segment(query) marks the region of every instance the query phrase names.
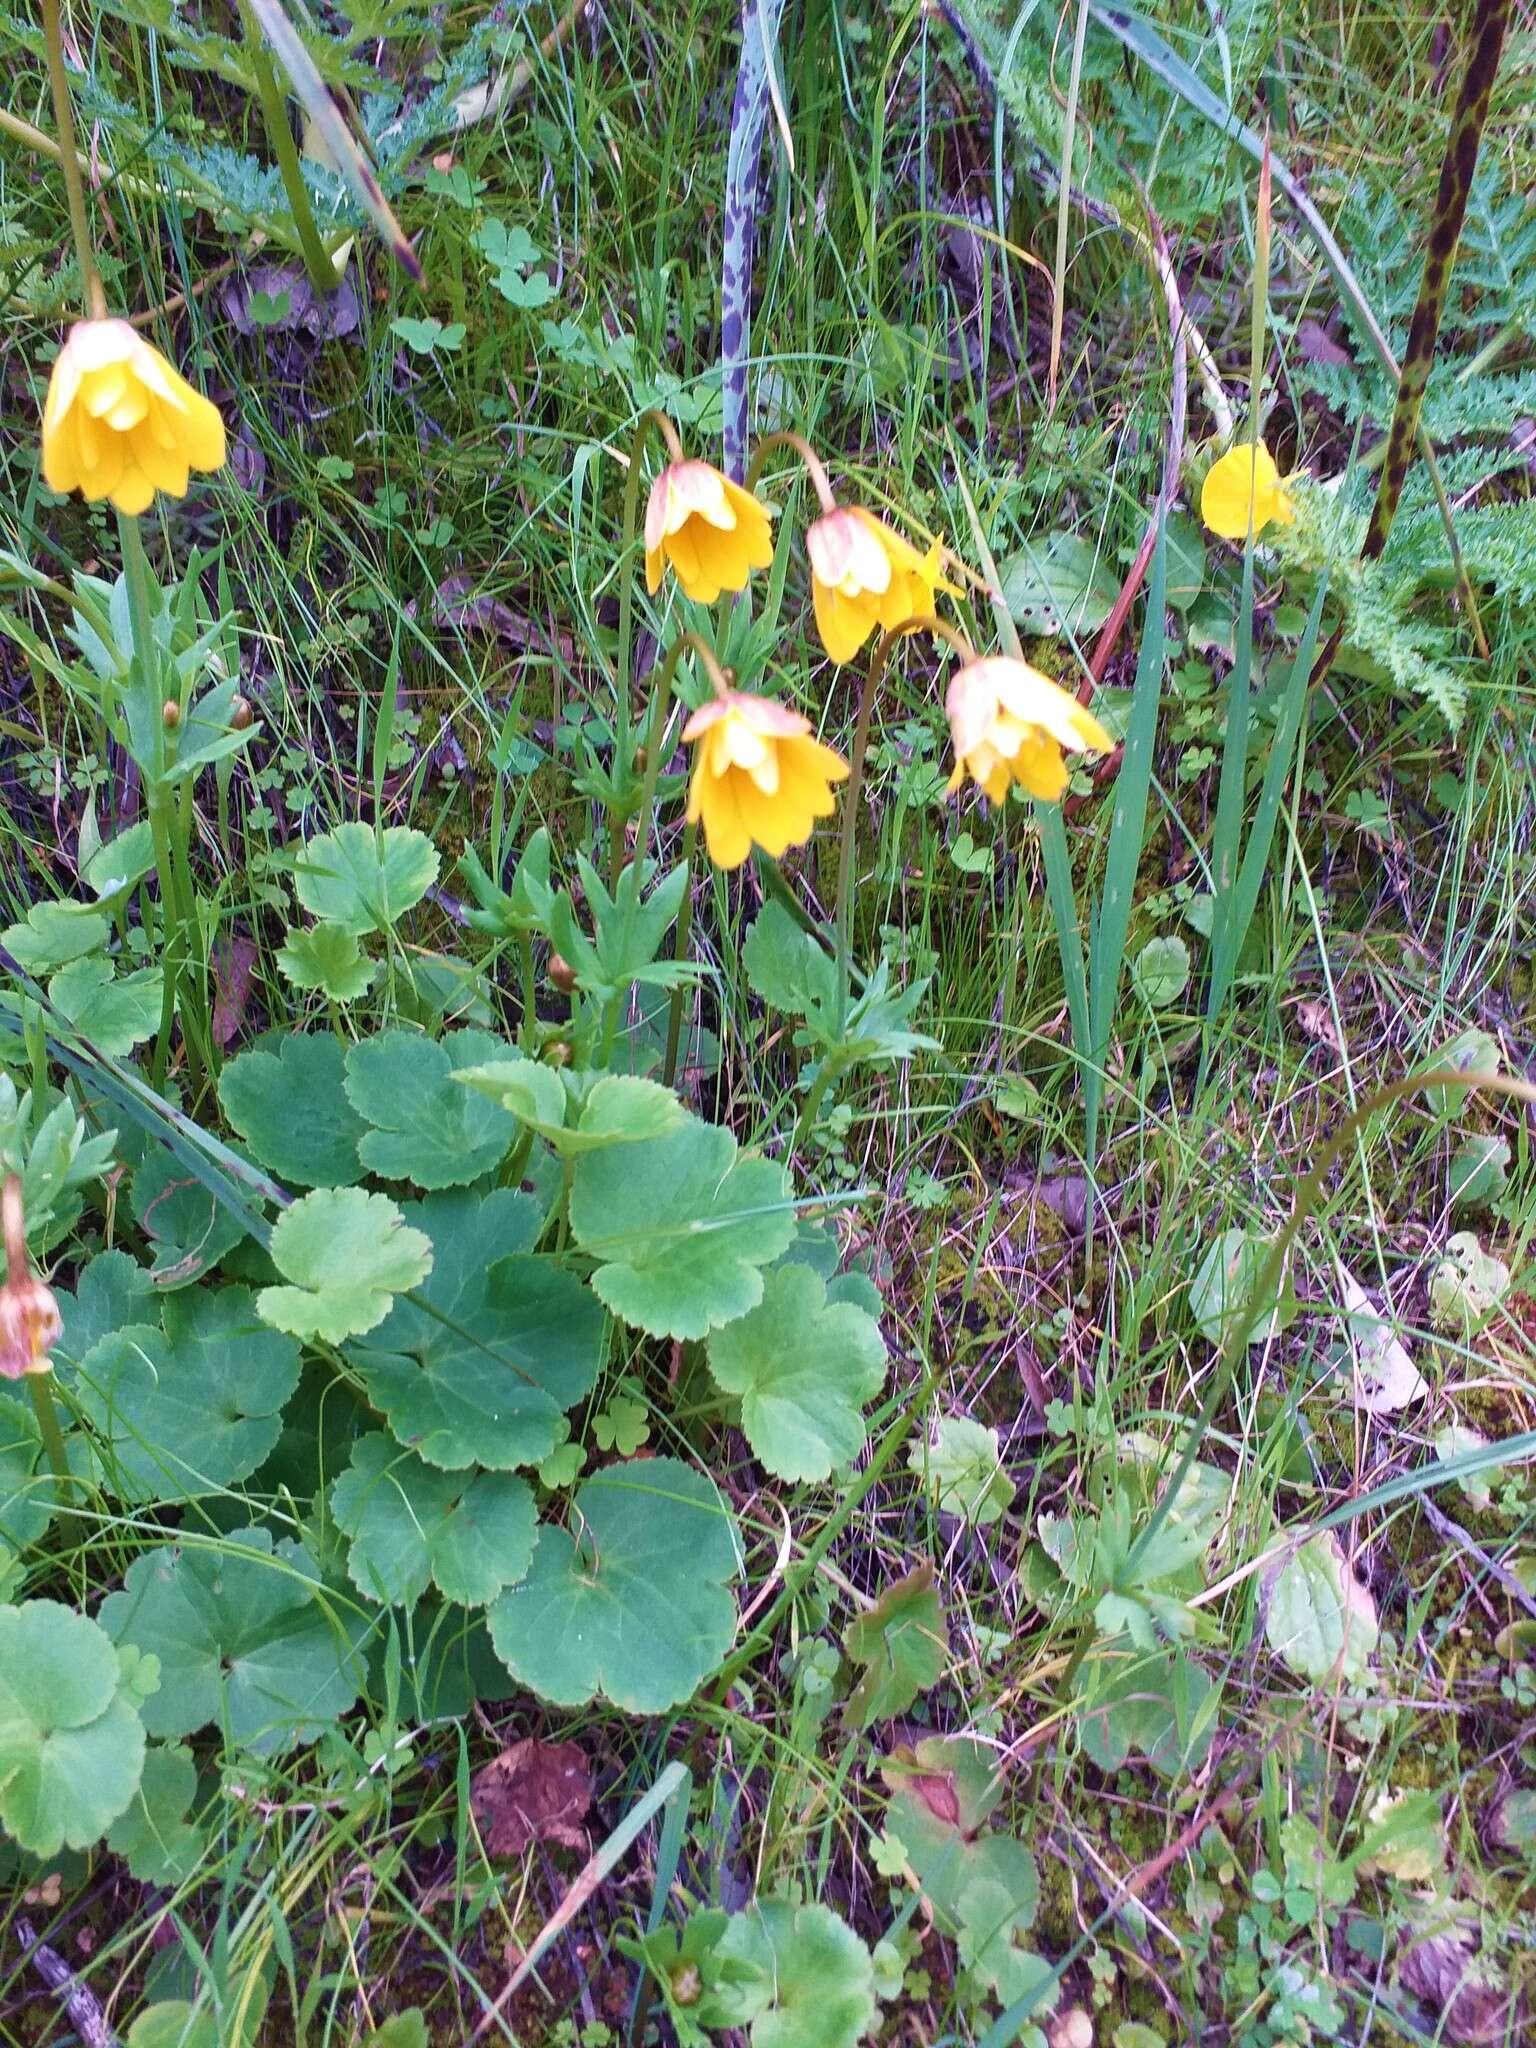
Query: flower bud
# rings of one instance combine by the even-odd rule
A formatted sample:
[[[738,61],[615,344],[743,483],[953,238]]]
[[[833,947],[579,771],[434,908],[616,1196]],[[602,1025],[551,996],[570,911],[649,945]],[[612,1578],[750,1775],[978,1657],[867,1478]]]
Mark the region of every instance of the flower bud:
[[[28,1276],[0,1287],[0,1379],[19,1379],[27,1373],[45,1373],[51,1369],[48,1353],[60,1334],[63,1325],[54,1292],[35,1276]]]
[[[648,749],[643,745],[635,747],[633,758],[633,764],[636,771],[643,775],[648,767],[649,761]]]
[[[164,703],[162,709],[162,722],[167,731],[175,731],[181,723],[182,713],[180,702],[169,697]]]
[[[670,1988],[672,2000],[680,2008],[687,2008],[699,2003],[702,1991],[702,1978],[698,1966],[691,1962],[679,1962],[670,1973]]]
[[[230,725],[233,730],[241,732],[248,730],[254,722],[254,714],[249,701],[242,696],[236,695],[232,700],[230,712]]]
[[[542,1057],[545,1063],[555,1067],[564,1067],[570,1064],[573,1054],[573,1049],[569,1040],[562,1038],[557,1038],[548,1042],[543,1048]]]
[[[557,951],[551,951],[548,962],[548,979],[557,991],[566,995],[572,994],[576,986],[576,972],[567,960]]]

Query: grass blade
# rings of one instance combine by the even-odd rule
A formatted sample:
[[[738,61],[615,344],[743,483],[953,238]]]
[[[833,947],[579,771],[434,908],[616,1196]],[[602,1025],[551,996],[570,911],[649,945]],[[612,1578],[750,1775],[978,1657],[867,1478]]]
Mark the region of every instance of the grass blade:
[[[1289,672],[1255,816],[1234,881],[1224,898],[1219,883],[1212,934],[1212,961],[1206,1006],[1206,1040],[1229,990],[1238,956],[1257,905],[1267,868],[1284,787],[1288,779],[1311,674],[1327,587],[1326,572],[1320,579],[1306,626]]]
[[[410,242],[387,201],[372,168],[336,104],[309,53],[278,0],[249,0],[250,8],[270,46],[334,160],[337,170],[383,237],[395,259],[416,283],[423,282],[423,271]]]
[[[1091,1172],[1095,1159],[1104,1066],[1121,978],[1136,881],[1145,840],[1147,805],[1165,656],[1166,526],[1160,522],[1149,575],[1146,617],[1120,771],[1116,779],[1105,880],[1092,936],[1088,998],[1091,1064],[1084,1076],[1086,1138],[1085,1156]]]

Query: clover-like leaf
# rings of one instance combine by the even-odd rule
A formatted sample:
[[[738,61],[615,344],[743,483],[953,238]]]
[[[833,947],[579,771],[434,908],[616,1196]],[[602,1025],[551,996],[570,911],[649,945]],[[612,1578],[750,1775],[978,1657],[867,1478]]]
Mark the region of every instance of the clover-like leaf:
[[[998,1432],[965,1417],[948,1416],[937,1419],[932,1440],[913,1445],[908,1452],[908,1466],[923,1478],[935,1506],[942,1512],[958,1516],[981,1527],[998,1520],[1012,1501],[1015,1486],[1003,1468]]]
[[[74,1028],[99,1051],[111,1057],[124,1057],[153,1035],[159,1024],[162,1005],[163,981],[161,968],[144,968],[115,979],[110,961],[95,953],[61,968],[48,982],[49,999]]]
[[[283,976],[297,988],[318,990],[330,1000],[342,1004],[357,1000],[371,988],[380,971],[380,963],[363,955],[356,932],[336,924],[320,923],[308,928],[290,926],[275,961]]]
[[[165,1302],[162,1326],[131,1322],[100,1339],[80,1362],[75,1390],[78,1404],[100,1440],[108,1487],[120,1499],[131,1502],[188,1500],[217,1491],[253,1473],[278,1441],[281,1409],[298,1383],[300,1351],[292,1339],[262,1325],[246,1287],[175,1294]]]
[[[369,1128],[344,1094],[344,1047],[332,1033],[286,1033],[238,1056],[224,1067],[219,1083],[220,1101],[226,1114],[260,1162],[284,1180],[306,1187],[348,1187],[362,1176],[357,1143]]]
[[[521,1058],[496,1060],[480,1067],[459,1069],[456,1079],[501,1105],[515,1118],[534,1129],[563,1156],[662,1136],[680,1121],[683,1110],[674,1092],[648,1080],[624,1075],[605,1075],[596,1080],[578,1102],[571,1099],[571,1077],[536,1061]]]
[[[320,1602],[313,1563],[301,1545],[288,1541],[276,1545],[265,1529],[244,1528],[197,1548],[164,1543],[141,1554],[126,1569],[124,1587],[102,1602],[101,1623],[115,1642],[133,1644],[160,1659],[161,1688],[142,1710],[151,1734],[168,1738],[184,1736],[213,1721],[227,1726],[234,1743],[265,1755],[314,1738],[356,1701],[362,1673],[358,1647],[367,1625],[360,1620],[348,1634],[336,1614]]]
[[[762,1897],[741,1913],[733,1914],[715,1946],[710,1966],[716,1975],[731,1962],[760,1974],[770,1999],[750,2021],[751,2048],[856,2048],[873,2020],[876,2005],[873,1962],[865,1943],[829,1906]]]
[[[566,1439],[566,1412],[589,1394],[601,1369],[607,1321],[591,1291],[550,1257],[526,1253],[539,1231],[538,1205],[520,1193],[497,1189],[488,1195],[439,1194],[407,1210],[434,1247],[434,1267],[417,1303],[399,1301],[368,1346],[356,1354],[373,1403],[385,1413],[397,1438],[429,1464],[455,1471],[475,1464],[499,1470],[538,1463]]]
[[[864,1667],[846,1705],[852,1725],[867,1729],[873,1722],[902,1714],[943,1676],[948,1662],[947,1632],[932,1561],[925,1561],[886,1588],[871,1608],[852,1622],[844,1635],[844,1648],[852,1663]]]
[[[741,1425],[755,1453],[770,1472],[785,1480],[820,1480],[861,1453],[867,1438],[862,1409],[884,1386],[887,1352],[876,1321],[851,1303],[829,1303],[825,1283],[808,1265],[792,1262],[766,1274],[760,1305],[712,1334],[707,1348],[710,1372],[723,1391],[741,1398]]]
[[[489,1034],[467,1029],[451,1034],[440,1044],[411,1031],[393,1030],[353,1045],[347,1053],[345,1090],[352,1107],[373,1126],[359,1141],[362,1163],[385,1178],[406,1179],[428,1190],[467,1185],[499,1164],[516,1132],[514,1119],[505,1109],[478,1098],[456,1082],[456,1073],[505,1052],[504,1044]]]
[[[39,1600],[0,1608],[0,1823],[30,1854],[53,1857],[64,1845],[80,1850],[93,1844],[128,1806],[140,1781],[145,1751],[145,1730],[125,1680],[124,1662],[99,1624],[53,1601]]]
[[[466,1606],[482,1606],[523,1575],[533,1555],[536,1519],[532,1493],[526,1482],[503,1473],[481,1472],[470,1479],[431,1468],[381,1434],[362,1439],[353,1449],[350,1469],[336,1480],[330,1502],[337,1525],[353,1539],[347,1568],[356,1586],[370,1598],[390,1604],[413,1605],[432,1583],[448,1599]]]
[[[419,1285],[432,1267],[432,1244],[422,1233],[407,1226],[397,1205],[381,1195],[352,1188],[324,1188],[303,1197],[284,1213],[274,1228],[270,1249],[274,1263],[290,1285],[264,1288],[256,1300],[261,1316],[275,1327],[298,1337],[337,1343],[375,1328],[388,1314],[395,1296]]]
[[[420,900],[439,875],[439,858],[428,837],[411,826],[391,826],[378,829],[354,820],[310,840],[294,863],[294,880],[299,903],[313,915],[357,936],[391,927]]]
[[[133,1215],[157,1252],[151,1276],[158,1288],[168,1290],[189,1286],[209,1271],[245,1236],[244,1227],[198,1178],[181,1166],[167,1148],[155,1147],[133,1173],[130,1195]]]
[[[569,1205],[570,1224],[581,1247],[600,1262],[591,1284],[615,1315],[653,1335],[696,1339],[756,1307],[763,1294],[762,1268],[783,1253],[795,1231],[787,1170],[777,1162],[739,1157],[732,1133],[687,1115],[663,1137],[588,1153],[577,1161]]]
[[[181,1744],[151,1745],[146,1751],[140,1783],[128,1808],[114,1821],[107,1836],[107,1847],[126,1862],[131,1875],[141,1883],[176,1887],[196,1874],[206,1849],[206,1833],[187,1818],[196,1794],[197,1770],[191,1751]]]
[[[547,1525],[540,1529],[528,1576],[500,1596],[488,1613],[493,1646],[515,1679],[554,1703],[575,1706],[600,1695],[631,1713],[658,1713],[687,1699],[724,1656],[734,1634],[738,1610],[729,1586],[741,1569],[734,1519],[710,1480],[684,1463],[665,1457],[612,1465],[588,1477],[575,1496],[569,1530]]]

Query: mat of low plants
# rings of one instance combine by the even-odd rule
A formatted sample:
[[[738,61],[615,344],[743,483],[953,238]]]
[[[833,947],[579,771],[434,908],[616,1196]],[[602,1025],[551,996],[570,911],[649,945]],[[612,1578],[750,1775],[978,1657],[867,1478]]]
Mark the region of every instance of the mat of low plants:
[[[740,16],[692,8],[42,4],[0,15],[11,82],[0,145],[0,1224],[0,2041],[22,2048],[794,2048],[1524,2041],[1536,2004],[1536,1320],[1530,959],[1536,275],[1529,20],[1506,0],[1439,14],[748,0]]]

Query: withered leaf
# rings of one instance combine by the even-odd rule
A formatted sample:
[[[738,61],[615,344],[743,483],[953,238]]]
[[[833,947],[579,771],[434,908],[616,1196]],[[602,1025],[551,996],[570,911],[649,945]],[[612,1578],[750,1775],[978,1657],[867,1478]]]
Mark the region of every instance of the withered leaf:
[[[513,1743],[475,1775],[471,1785],[471,1809],[490,1856],[518,1857],[536,1840],[577,1849],[587,1846],[581,1824],[592,1802],[592,1780],[585,1755],[576,1743],[547,1743],[532,1736]]]

